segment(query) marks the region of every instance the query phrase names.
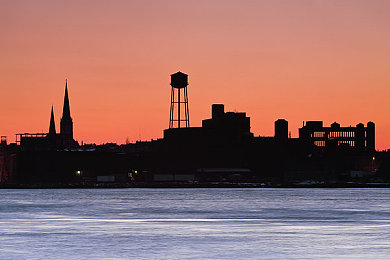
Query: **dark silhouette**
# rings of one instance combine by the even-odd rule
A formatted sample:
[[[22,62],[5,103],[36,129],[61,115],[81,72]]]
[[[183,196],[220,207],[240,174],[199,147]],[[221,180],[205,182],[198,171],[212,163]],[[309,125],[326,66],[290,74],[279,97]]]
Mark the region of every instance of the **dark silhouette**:
[[[27,151],[31,150],[34,151],[45,150],[68,149],[77,148],[78,144],[73,138],[73,123],[72,119],[70,115],[70,109],[68,93],[67,82],[66,80],[65,90],[63,110],[63,114],[61,119],[60,132],[58,135],[56,131],[54,115],[54,109],[52,105],[50,118],[49,133],[31,133],[17,134],[17,144],[20,144],[20,146],[23,151]]]
[[[275,121],[275,139],[282,141],[283,140],[287,140],[288,138],[288,122],[284,119],[279,119]]]
[[[71,116],[67,82],[66,80],[63,110],[60,126],[60,133],[56,133],[54,110],[52,106],[48,133],[18,134],[16,143],[7,144],[6,136],[1,138],[0,151],[0,183],[23,183],[32,185],[44,183],[90,185],[105,183],[125,183],[133,185],[152,185],[164,183],[168,185],[228,185],[250,183],[272,186],[285,185],[304,185],[308,183],[319,185],[346,185],[350,183],[384,182],[389,181],[390,165],[390,156],[388,152],[375,152],[375,124],[369,121],[366,128],[361,122],[354,127],[342,127],[336,122],[325,128],[322,121],[309,121],[300,128],[298,138],[290,138],[287,119],[279,119],[275,121],[275,135],[270,137],[254,136],[250,129],[250,118],[244,112],[225,112],[224,104],[212,104],[211,118],[203,120],[201,127],[190,127],[187,90],[189,76],[180,72],[171,75],[171,100],[169,128],[164,130],[164,135],[162,139],[120,145],[109,143],[101,145],[87,144],[80,146],[73,138],[73,121]]]
[[[183,73],[179,71],[179,72],[171,75],[171,96],[170,115],[169,128],[174,128],[176,122],[177,128],[181,128],[181,123],[184,122],[186,127],[190,127],[189,122],[189,118],[188,97],[187,93],[188,79],[188,75]],[[182,105],[184,105],[184,119],[180,118],[182,117],[181,113]],[[175,120],[175,107],[176,108],[177,115]],[[183,93],[181,96],[181,89],[183,89]]]
[[[49,134],[47,135],[51,136],[55,136],[56,134],[56,130],[55,125],[54,114],[53,107],[52,105],[51,112],[50,123],[49,130]]]
[[[330,127],[323,127],[323,121],[308,121],[303,127],[299,129],[299,138],[307,142],[313,143],[319,147],[328,148],[332,146],[337,147],[342,147],[346,149],[350,148],[362,151],[365,150],[372,152],[376,151],[375,150],[375,124],[369,121],[366,128],[362,123],[357,124],[356,127],[348,126],[350,127],[342,127],[336,122],[332,123]]]
[[[70,115],[70,108],[69,101],[67,83],[67,79],[66,81],[65,92],[64,99],[63,112],[60,125],[60,131],[62,146],[65,147],[70,147],[74,145],[73,134],[73,123],[72,119]]]

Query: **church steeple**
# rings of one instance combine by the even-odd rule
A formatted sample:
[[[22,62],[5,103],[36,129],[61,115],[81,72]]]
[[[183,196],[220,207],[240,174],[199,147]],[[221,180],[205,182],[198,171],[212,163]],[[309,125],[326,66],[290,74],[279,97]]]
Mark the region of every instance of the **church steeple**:
[[[65,91],[64,102],[63,109],[63,113],[62,117],[64,118],[65,117],[69,117],[70,119],[70,109],[68,93],[67,83],[67,79],[66,81]]]
[[[63,145],[66,146],[70,146],[73,142],[73,123],[72,119],[70,115],[70,109],[68,93],[67,81],[66,79],[65,94],[64,99],[63,112],[60,124],[60,133]]]
[[[52,136],[56,134],[55,123],[54,116],[53,107],[52,105],[51,112],[50,124],[49,131],[49,135]]]

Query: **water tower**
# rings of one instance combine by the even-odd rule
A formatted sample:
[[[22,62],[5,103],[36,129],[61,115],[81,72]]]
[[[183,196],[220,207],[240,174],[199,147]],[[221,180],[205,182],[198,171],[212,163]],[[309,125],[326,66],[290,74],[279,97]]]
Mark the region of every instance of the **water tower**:
[[[171,75],[171,96],[170,115],[169,128],[173,128],[190,127],[189,122],[189,118],[188,97],[187,93],[188,79],[188,75],[183,73],[179,71],[179,72],[175,73]]]

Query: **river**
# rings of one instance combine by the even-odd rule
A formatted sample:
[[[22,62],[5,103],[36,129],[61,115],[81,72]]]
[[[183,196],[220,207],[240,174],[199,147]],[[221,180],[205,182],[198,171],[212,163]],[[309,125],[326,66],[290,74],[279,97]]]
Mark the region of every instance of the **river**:
[[[264,259],[390,259],[390,189],[273,189],[263,188],[245,189],[36,189],[16,190],[6,189],[0,190],[0,259]]]

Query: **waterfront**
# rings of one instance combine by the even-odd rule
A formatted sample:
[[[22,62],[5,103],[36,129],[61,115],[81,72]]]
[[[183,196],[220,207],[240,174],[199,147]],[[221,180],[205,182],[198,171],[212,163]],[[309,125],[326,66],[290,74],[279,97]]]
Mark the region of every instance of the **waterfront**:
[[[46,189],[16,190],[0,190],[0,259],[265,259],[387,259],[390,254],[390,189],[384,189]]]

